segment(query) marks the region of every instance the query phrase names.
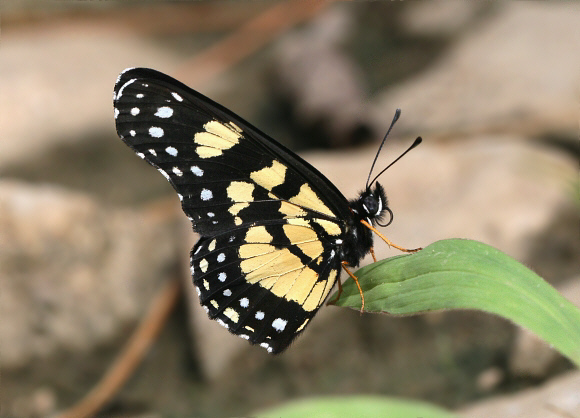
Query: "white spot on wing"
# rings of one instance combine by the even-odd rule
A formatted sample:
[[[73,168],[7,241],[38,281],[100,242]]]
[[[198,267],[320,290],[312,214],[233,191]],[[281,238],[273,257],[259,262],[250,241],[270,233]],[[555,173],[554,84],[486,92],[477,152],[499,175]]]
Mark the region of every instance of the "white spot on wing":
[[[191,170],[194,175],[201,177],[203,175],[204,171],[197,166],[191,166]]]
[[[128,81],[120,88],[116,99],[118,100],[121,98],[123,91],[127,86],[131,84],[137,80],[136,78],[135,78]]]
[[[285,329],[285,325],[286,326],[288,321],[281,318],[278,318],[273,321],[272,326],[276,331],[281,332]]]
[[[177,167],[173,167],[173,170],[172,168],[173,173],[177,175],[178,176],[182,176],[183,174],[183,172]]]
[[[132,108],[130,112],[132,114],[130,115],[136,116],[140,113],[140,109],[136,107],[135,107],[133,108]]]
[[[144,94],[140,93],[139,93],[135,95],[137,96],[136,97],[140,99],[144,97]]]
[[[177,149],[171,146],[170,146],[165,149],[166,153],[174,157],[177,156],[178,152]]]
[[[221,263],[222,262],[226,259],[224,258],[226,258],[224,253],[220,253],[217,257],[217,261]]]
[[[249,305],[249,299],[247,297],[243,297],[245,298],[240,299],[240,306],[244,307],[242,308],[247,308]]]
[[[214,217],[215,215],[216,214],[212,212],[208,212],[207,215],[209,217]]]
[[[200,196],[202,200],[207,201],[213,198],[213,193],[209,190],[204,188],[201,192]]]
[[[114,108],[114,117],[116,120],[119,114],[119,110],[116,108]]]
[[[232,295],[232,291],[230,289],[226,289],[223,291],[223,295],[227,297],[231,296]]]
[[[170,178],[168,174],[162,169],[158,169],[159,172],[168,180],[170,180]]]
[[[154,149],[150,149],[148,150],[153,156],[157,156],[157,154],[155,150]]]
[[[151,127],[150,129],[149,127],[149,132],[150,136],[157,138],[159,138],[163,136],[164,134],[164,132],[162,128],[158,127]]]
[[[265,316],[264,312],[261,311],[257,311],[255,315],[255,318],[259,320],[262,320]]]
[[[142,153],[138,152],[137,154],[140,158],[145,159],[145,155]]]
[[[174,92],[171,93],[174,98],[180,102],[184,101],[183,100],[183,99],[178,93]]]
[[[172,116],[173,114],[173,109],[167,106],[165,106],[157,109],[157,111],[155,114],[155,116],[162,118],[168,118]]]
[[[222,272],[218,274],[218,280],[222,281],[220,282],[225,282],[225,281],[227,277],[227,276],[225,272]]]
[[[246,340],[249,340],[250,337],[246,334],[241,334],[238,336]]]
[[[178,197],[180,201],[183,201],[183,196],[182,195],[178,193]]]
[[[134,130],[130,130],[130,132],[129,132],[132,137],[135,137],[136,133]]]
[[[227,329],[229,329],[229,326],[222,320],[218,318],[218,319],[215,320],[221,325]]]

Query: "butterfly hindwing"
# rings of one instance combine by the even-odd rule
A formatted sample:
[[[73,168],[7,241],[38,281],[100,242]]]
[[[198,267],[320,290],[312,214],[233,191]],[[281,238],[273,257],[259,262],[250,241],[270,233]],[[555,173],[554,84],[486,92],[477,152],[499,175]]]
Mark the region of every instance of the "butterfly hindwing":
[[[291,241],[287,238],[307,227],[281,223],[240,228],[208,238],[202,238],[191,252],[191,268],[200,301],[211,317],[234,333],[275,353],[282,351],[303,329],[324,301],[335,282],[340,263],[329,246],[326,247],[313,237],[314,231],[306,232],[301,242]]]
[[[118,134],[138,155],[154,166],[167,178],[178,193],[184,211],[202,237],[191,252],[192,272],[202,305],[206,307],[209,315],[233,332],[274,352],[281,352],[305,326],[323,302],[338,276],[340,261],[335,250],[344,233],[348,202],[332,184],[310,165],[231,112],[172,78],[153,70],[136,68],[124,71],[117,81],[114,95],[115,115]]]

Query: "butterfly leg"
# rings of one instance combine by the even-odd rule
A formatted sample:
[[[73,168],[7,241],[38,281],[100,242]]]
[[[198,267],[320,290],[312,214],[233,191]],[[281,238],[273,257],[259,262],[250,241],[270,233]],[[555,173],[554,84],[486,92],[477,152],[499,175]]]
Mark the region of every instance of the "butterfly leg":
[[[338,287],[337,297],[334,300],[327,302],[327,305],[334,305],[339,299],[343,291],[342,286],[340,279],[339,277],[337,281]]]
[[[372,246],[370,249],[370,252],[375,263],[376,261],[377,263],[377,259],[374,252],[374,248]]]
[[[343,269],[347,272],[347,273],[355,282],[359,291],[361,298],[361,308],[360,313],[362,314],[363,313],[365,304],[364,295],[358,280],[356,276],[347,268],[347,263],[343,261],[342,264]]]
[[[366,227],[372,231],[380,237],[386,244],[399,250],[404,252],[413,253],[418,251],[422,249],[422,248],[411,249],[407,249],[394,244],[389,240],[375,228],[371,225],[365,220],[361,220],[360,222]]]

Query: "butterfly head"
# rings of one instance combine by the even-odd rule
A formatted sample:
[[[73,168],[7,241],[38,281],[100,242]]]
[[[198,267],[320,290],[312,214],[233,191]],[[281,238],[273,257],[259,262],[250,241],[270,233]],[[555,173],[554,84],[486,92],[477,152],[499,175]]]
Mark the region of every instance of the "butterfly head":
[[[352,202],[351,203],[351,208],[359,215],[360,219],[366,219],[369,223],[374,224],[383,219],[385,212],[389,213],[392,221],[392,213],[388,207],[388,201],[383,187],[376,181],[374,188],[370,187],[365,190],[360,194],[359,198]]]

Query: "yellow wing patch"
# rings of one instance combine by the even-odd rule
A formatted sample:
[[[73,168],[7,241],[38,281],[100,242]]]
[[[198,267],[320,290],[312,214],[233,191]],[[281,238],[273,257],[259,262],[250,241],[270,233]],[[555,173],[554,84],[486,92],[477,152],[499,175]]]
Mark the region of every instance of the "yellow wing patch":
[[[289,199],[289,202],[311,209],[332,217],[336,216],[320,199],[316,194],[310,187],[309,185],[305,183],[300,188],[299,193],[295,196]]]
[[[312,291],[302,306],[307,311],[311,311],[316,309],[325,299],[328,295],[332,288],[336,280],[337,274],[337,270],[332,270],[329,275],[328,280],[317,282]]]
[[[232,322],[237,323],[239,320],[239,314],[233,308],[229,307],[228,307],[223,312],[225,316],[229,318]]]
[[[233,123],[224,124],[214,120],[209,122],[204,125],[205,132],[199,132],[194,135],[194,142],[200,146],[196,148],[196,152],[200,158],[210,158],[222,155],[224,150],[227,150],[238,144],[241,137],[241,130]]]
[[[276,296],[299,303],[307,311],[312,311],[318,308],[320,304],[326,298],[336,279],[337,274],[334,269],[327,280],[319,281],[319,275],[316,271],[304,264],[298,256],[294,254],[287,248],[277,248],[271,244],[274,238],[267,230],[265,226],[256,226],[248,229],[245,238],[246,244],[240,246],[238,254],[242,259],[240,266],[247,282],[252,284],[256,283],[272,292]],[[293,246],[298,248],[313,261],[321,258],[324,249],[315,231],[306,225],[285,224],[282,230]]]
[[[259,185],[270,191],[275,187],[284,183],[287,167],[274,159],[272,166],[263,168],[250,174],[250,178],[256,182]]]

